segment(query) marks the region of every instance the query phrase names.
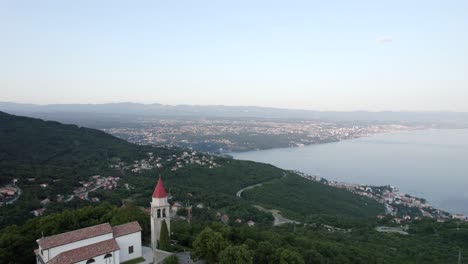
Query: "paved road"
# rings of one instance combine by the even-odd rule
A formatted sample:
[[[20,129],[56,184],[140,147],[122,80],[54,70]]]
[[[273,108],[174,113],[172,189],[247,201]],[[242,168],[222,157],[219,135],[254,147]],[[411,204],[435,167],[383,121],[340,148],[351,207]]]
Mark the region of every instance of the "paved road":
[[[272,214],[274,218],[274,222],[273,225],[276,226],[283,224],[289,223],[300,224],[302,224],[299,222],[294,220],[288,219],[279,214],[280,211],[273,209],[270,210],[258,205],[252,205],[256,208],[261,211],[270,213]]]
[[[86,192],[85,193],[85,200],[88,200],[89,201],[88,193],[89,195],[89,193],[94,191],[102,187],[104,185],[99,185],[90,190]]]
[[[300,222],[288,219],[279,214],[280,211],[273,209],[270,210],[258,205],[252,205],[256,208],[261,211],[268,212],[272,214],[274,218],[274,222],[273,225],[275,226],[287,223],[290,223],[301,224]],[[242,193],[247,190],[262,186],[265,183],[272,181],[273,180],[270,180],[265,182],[245,187],[238,191],[236,194],[237,197],[242,198]],[[285,172],[283,172],[283,178],[287,176]]]
[[[203,264],[206,262],[202,260],[194,261],[191,258],[190,252],[186,251],[188,252],[183,252],[175,253],[178,259],[178,263],[181,264]]]
[[[262,186],[263,184],[264,183],[260,183],[258,184],[252,185],[244,188],[238,191],[236,194],[237,197],[242,198],[241,196],[244,191],[258,187]]]
[[[254,185],[248,186],[244,188],[243,188],[236,193],[236,196],[240,198],[243,198],[241,197],[243,192],[247,190],[248,190],[258,187],[262,186],[263,184],[271,181],[276,179],[277,178],[270,180],[269,180],[265,182],[256,184]],[[285,172],[283,172],[283,174],[282,178],[286,177],[287,176]]]
[[[68,202],[72,200],[75,196],[76,195],[69,195],[71,196],[67,199],[63,201],[65,202]]]
[[[16,196],[11,200],[7,202],[4,203],[6,204],[11,204],[15,202],[17,200],[18,200],[22,193],[22,191],[18,186],[14,184],[13,187],[17,188],[18,191]]]
[[[64,202],[68,202],[72,200],[75,196],[78,196],[82,194],[85,194],[84,198],[89,201],[89,197],[88,196],[89,192],[92,192],[102,187],[103,187],[103,185],[99,185],[97,186],[92,189],[88,191],[82,192],[75,195],[76,194],[71,195],[68,199],[64,200]]]
[[[301,222],[289,219],[282,216],[278,210],[274,209],[267,209],[259,205],[253,205],[255,208],[261,211],[271,213],[274,218],[274,220],[273,225],[276,226],[288,223],[298,224],[302,224]],[[237,197],[242,198],[242,193],[247,190],[255,188],[261,186],[269,181],[257,184],[246,187],[238,191],[236,194]],[[330,231],[350,232],[352,230],[350,229],[343,229],[328,225],[322,225]],[[283,178],[287,176],[285,172],[283,172]]]

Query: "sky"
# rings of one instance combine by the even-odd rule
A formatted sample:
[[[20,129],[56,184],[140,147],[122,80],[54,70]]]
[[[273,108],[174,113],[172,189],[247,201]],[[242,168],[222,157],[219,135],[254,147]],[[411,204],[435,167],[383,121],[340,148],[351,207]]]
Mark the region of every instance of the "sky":
[[[216,1],[155,0],[149,1],[90,0],[72,1],[0,0],[0,101],[41,104],[62,103],[96,103],[125,102],[212,105],[245,105],[333,111],[367,110],[372,111],[468,111],[468,1],[433,0],[327,1],[222,0]]]

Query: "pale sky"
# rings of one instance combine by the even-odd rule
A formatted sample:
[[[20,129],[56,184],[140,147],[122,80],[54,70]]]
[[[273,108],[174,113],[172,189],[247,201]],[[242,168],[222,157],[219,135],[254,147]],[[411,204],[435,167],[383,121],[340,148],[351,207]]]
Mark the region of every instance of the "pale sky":
[[[435,110],[468,111],[468,1],[437,0],[323,1],[222,0],[216,1],[153,0],[149,1],[86,0],[74,1],[0,0],[0,101],[46,104],[55,103],[89,103],[130,102],[176,104],[202,104],[249,105],[324,110]]]

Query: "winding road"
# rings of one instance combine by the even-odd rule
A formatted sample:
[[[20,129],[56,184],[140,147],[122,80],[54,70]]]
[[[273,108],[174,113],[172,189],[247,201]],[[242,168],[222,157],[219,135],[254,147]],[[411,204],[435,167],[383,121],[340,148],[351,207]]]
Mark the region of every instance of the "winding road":
[[[261,211],[271,213],[274,218],[274,220],[273,225],[276,226],[288,223],[301,224],[300,222],[294,220],[288,219],[284,217],[279,213],[281,211],[274,209],[267,209],[261,206],[257,205],[253,205],[255,208]],[[242,193],[247,190],[253,189],[257,187],[261,187],[264,183],[270,182],[276,179],[275,177],[275,179],[249,186],[243,188],[239,190],[236,194],[237,197],[242,198]],[[284,171],[283,174],[282,178],[287,177],[286,173]]]
[[[11,200],[4,203],[6,204],[12,204],[17,200],[18,200],[22,193],[22,191],[16,184],[12,184],[14,185],[12,186],[18,190],[17,193],[17,195]]]
[[[251,205],[254,207],[259,210],[264,212],[271,213],[274,218],[274,220],[273,225],[276,226],[288,223],[298,224],[302,224],[301,222],[293,220],[286,218],[281,215],[279,210],[273,209],[267,209],[259,205]],[[239,190],[236,194],[237,197],[242,198],[242,195],[244,191],[252,189],[257,187],[261,187],[264,184],[272,181],[276,179],[275,177],[275,179],[249,186],[246,187]],[[345,229],[336,227],[329,225],[322,224],[323,227],[330,231],[336,231],[343,232],[347,233],[352,231],[352,229]],[[287,177],[287,175],[284,171],[283,174],[282,178]],[[386,231],[376,230],[380,232],[384,232]],[[310,225],[311,224],[306,224],[306,225]]]

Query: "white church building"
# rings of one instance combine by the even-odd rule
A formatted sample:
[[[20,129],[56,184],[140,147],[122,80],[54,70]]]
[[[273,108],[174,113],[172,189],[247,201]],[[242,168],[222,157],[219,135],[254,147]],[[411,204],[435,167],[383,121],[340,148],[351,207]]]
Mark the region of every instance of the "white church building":
[[[99,264],[116,264],[140,257],[142,256],[141,233],[141,228],[137,221],[113,227],[108,223],[93,226],[39,239],[37,241],[39,248],[35,250],[37,262],[37,264],[70,264],[74,263],[83,264],[88,264],[92,263]]]
[[[35,251],[37,264],[119,264],[134,259],[142,257],[142,244],[141,233],[142,229],[137,221],[112,227],[109,223],[101,224],[51,236],[41,238],[36,241],[39,247]],[[161,227],[164,220],[170,233],[170,214],[169,210],[170,206],[167,199],[167,195],[160,177],[152,196],[151,209],[151,245],[153,253],[154,263],[161,263],[168,256],[172,253],[159,250]]]

